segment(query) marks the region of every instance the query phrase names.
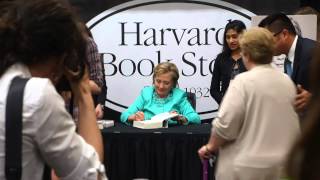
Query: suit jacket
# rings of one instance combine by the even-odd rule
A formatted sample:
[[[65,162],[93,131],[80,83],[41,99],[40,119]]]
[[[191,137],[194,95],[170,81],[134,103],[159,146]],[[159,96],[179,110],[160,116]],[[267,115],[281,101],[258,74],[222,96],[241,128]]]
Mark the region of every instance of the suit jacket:
[[[294,82],[296,84],[301,84],[303,88],[309,90],[309,85],[310,67],[310,63],[314,53],[313,51],[315,47],[316,43],[317,42],[306,38],[298,37],[297,43],[296,45],[294,62],[293,67],[293,72],[291,76],[291,78]]]

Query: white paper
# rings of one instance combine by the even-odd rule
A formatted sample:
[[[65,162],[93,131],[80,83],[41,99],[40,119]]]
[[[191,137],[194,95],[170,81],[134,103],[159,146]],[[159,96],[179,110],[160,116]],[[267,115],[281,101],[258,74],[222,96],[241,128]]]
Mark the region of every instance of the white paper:
[[[168,126],[168,120],[175,117],[179,116],[179,114],[175,113],[164,112],[154,116],[149,120],[139,121],[135,121],[133,122],[133,126],[138,128],[145,129],[165,128],[169,127]]]
[[[109,127],[113,127],[114,125],[114,120],[98,120],[97,122],[99,129],[108,128]]]
[[[177,117],[178,115],[179,114],[175,113],[163,112],[165,113],[161,113],[156,115],[152,117],[150,121],[161,121],[170,119],[174,117]]]

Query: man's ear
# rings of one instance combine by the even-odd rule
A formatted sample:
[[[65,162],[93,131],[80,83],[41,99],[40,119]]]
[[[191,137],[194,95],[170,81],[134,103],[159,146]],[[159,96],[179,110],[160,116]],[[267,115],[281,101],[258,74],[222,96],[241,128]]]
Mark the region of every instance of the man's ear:
[[[290,33],[287,29],[283,29],[282,33],[283,33],[284,38],[287,39],[289,37]]]

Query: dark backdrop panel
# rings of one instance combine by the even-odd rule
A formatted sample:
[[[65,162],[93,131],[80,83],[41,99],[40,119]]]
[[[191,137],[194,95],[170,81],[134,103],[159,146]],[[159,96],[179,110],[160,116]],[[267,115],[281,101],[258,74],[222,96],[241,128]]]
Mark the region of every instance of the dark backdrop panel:
[[[256,0],[225,0],[225,1],[242,7],[256,14],[261,15],[269,14],[275,12],[281,11],[285,13],[291,13],[298,9],[301,5],[309,5],[319,10],[320,3],[319,0],[275,0],[260,1]],[[76,6],[77,10],[84,21],[87,21],[99,13],[114,6],[130,1],[131,0],[69,0],[72,5]]]
[[[301,5],[299,6],[310,6],[316,9],[320,12],[320,1],[318,0],[301,0]]]

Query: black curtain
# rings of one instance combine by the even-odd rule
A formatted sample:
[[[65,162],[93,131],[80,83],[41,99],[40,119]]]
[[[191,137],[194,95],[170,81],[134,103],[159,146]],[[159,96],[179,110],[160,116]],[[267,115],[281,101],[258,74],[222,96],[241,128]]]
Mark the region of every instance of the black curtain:
[[[315,8],[319,13],[320,11],[320,1],[318,0],[301,0],[301,6],[300,4],[301,8],[303,6],[309,6]]]
[[[302,6],[308,5],[315,8],[319,10],[319,6],[320,2],[319,0],[275,0],[262,1],[252,0],[224,0],[227,2],[237,5],[250,11],[258,15],[264,15],[269,14],[280,11],[289,14],[293,12]],[[88,21],[96,15],[100,13],[105,10],[117,5],[130,1],[131,0],[69,0],[73,6],[75,6],[81,17],[84,21]]]

